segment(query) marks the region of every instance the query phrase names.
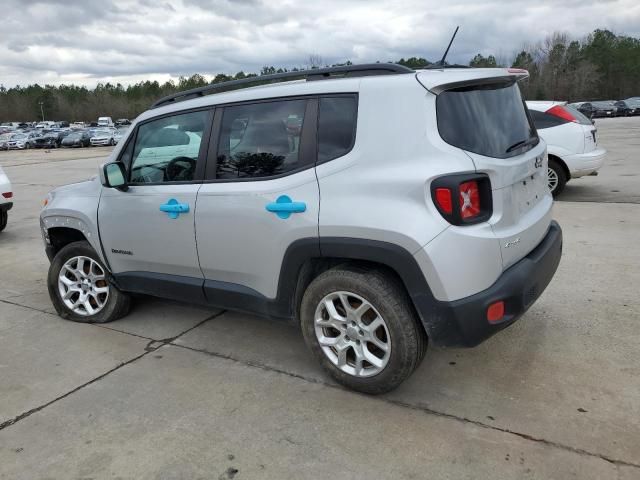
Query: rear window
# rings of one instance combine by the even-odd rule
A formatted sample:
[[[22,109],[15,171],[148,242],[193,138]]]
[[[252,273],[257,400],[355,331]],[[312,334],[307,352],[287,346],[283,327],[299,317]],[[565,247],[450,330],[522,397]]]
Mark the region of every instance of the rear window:
[[[449,144],[467,151],[494,158],[506,158],[521,154],[537,145],[539,141],[536,131],[530,120],[518,87],[515,83],[503,84],[478,85],[444,91],[437,97],[437,119],[440,136]]]
[[[579,111],[577,108],[571,105],[565,105],[564,108],[570,112],[577,119],[580,124],[585,125],[592,125],[592,123],[590,119]]]
[[[557,126],[562,125],[568,123],[568,120],[563,119],[559,117],[535,110],[530,109],[529,112],[532,119],[536,128],[536,129],[540,130]]]

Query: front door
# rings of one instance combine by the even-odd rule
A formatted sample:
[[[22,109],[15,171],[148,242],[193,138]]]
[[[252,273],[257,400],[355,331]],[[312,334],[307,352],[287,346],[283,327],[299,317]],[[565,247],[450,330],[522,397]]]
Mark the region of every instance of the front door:
[[[120,159],[127,166],[129,186],[126,191],[109,188],[103,189],[98,210],[98,218],[101,240],[110,268],[116,279],[127,290],[162,294],[171,297],[180,296],[183,292],[180,285],[195,292],[202,291],[203,276],[199,266],[195,239],[194,218],[197,194],[202,182],[206,144],[202,139],[208,137],[212,113],[208,109],[156,118],[140,124],[132,135]]]

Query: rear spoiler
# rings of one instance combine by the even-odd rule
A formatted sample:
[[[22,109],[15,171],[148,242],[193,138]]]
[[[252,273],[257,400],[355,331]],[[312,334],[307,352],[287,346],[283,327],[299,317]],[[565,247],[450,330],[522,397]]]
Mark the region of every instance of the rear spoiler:
[[[529,77],[529,71],[517,68],[508,68],[506,69],[476,69],[454,70],[445,69],[441,70],[419,71],[416,75],[418,82],[425,88],[433,94],[437,95],[447,90],[477,85],[486,85],[499,83],[510,84],[523,80]]]

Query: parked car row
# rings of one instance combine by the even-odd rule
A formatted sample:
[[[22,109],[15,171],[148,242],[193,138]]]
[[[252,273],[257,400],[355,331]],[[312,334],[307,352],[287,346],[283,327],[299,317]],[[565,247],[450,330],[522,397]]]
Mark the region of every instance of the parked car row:
[[[615,100],[586,102],[578,102],[569,104],[589,118],[600,118],[626,116],[640,115],[640,97],[632,97],[625,100],[613,101]]]
[[[560,194],[569,180],[589,175],[597,175],[598,169],[602,167],[607,151],[597,145],[597,129],[592,120],[584,115],[572,105],[568,105],[564,102],[546,101],[526,101],[532,119],[540,137],[546,142],[548,155],[548,186],[555,198]]]
[[[101,128],[76,129],[74,128],[56,129],[20,130],[0,134],[0,150],[6,150],[40,148],[52,149],[62,147],[115,146],[124,135],[128,127],[105,127]]]

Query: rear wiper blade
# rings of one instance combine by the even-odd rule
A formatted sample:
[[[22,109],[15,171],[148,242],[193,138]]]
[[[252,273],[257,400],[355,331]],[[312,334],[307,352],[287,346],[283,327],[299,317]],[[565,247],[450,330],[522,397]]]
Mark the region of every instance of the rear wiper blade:
[[[523,140],[515,143],[509,147],[507,148],[505,153],[509,153],[514,150],[518,148],[524,147],[532,144],[536,142],[538,138],[534,137],[530,137],[529,139]]]

